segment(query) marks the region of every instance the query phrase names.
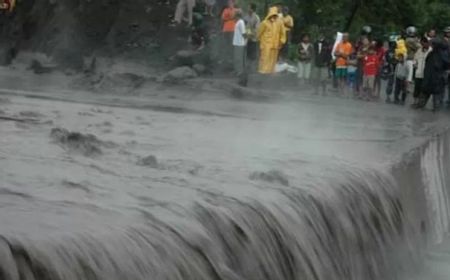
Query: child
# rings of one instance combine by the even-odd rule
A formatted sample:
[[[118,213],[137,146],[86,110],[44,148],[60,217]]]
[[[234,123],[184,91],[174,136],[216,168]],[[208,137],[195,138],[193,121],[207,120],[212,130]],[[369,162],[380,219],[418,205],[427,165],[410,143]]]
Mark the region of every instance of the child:
[[[310,42],[310,37],[306,34],[302,36],[302,40],[300,44],[298,46],[298,56],[299,60],[298,65],[298,79],[304,83],[306,83],[310,81],[311,70],[312,66],[312,62],[314,55],[314,50],[313,46]]]
[[[374,47],[371,47],[366,55],[363,60],[363,91],[366,95],[367,101],[375,97],[374,92],[375,94],[375,82],[379,67],[379,58],[376,52]]]
[[[348,85],[350,89],[353,92],[357,92],[355,91],[356,87],[356,78],[358,61],[357,57],[356,52],[353,52],[348,61],[347,75],[347,79]]]
[[[395,93],[394,97],[395,97],[394,103],[397,104],[404,105],[407,97],[408,90],[412,81],[413,63],[412,65],[411,61],[406,61],[406,54],[398,54],[398,62],[396,67],[395,76]],[[401,100],[399,99],[401,94]]]

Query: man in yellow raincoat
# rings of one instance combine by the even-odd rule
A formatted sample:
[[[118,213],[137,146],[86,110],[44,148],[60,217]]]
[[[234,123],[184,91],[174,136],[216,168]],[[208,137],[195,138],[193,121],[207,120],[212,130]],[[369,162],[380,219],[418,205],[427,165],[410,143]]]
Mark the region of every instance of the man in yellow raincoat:
[[[260,50],[259,73],[264,74],[270,74],[274,72],[277,61],[279,56],[279,52],[281,48],[286,42],[286,31],[284,25],[282,21],[278,20],[278,11],[277,7],[272,7],[264,21],[262,22],[258,31],[258,39],[260,43]]]

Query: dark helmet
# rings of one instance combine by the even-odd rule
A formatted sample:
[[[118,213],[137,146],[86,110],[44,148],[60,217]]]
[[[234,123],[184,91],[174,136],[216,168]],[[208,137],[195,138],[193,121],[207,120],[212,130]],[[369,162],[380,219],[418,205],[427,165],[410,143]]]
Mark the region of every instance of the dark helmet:
[[[390,33],[392,34],[389,34],[388,40],[389,42],[393,42],[396,43],[400,36],[399,35],[395,33]]]
[[[406,28],[406,35],[409,37],[415,37],[417,33],[417,28],[414,26],[408,26],[410,27]]]
[[[363,27],[361,33],[367,35],[371,33],[372,32],[372,28],[371,27],[366,25],[366,26]]]

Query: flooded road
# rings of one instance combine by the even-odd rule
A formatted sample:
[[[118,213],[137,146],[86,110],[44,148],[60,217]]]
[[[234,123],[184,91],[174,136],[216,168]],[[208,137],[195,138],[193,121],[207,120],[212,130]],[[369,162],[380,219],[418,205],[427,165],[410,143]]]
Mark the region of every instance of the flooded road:
[[[295,98],[291,101],[269,104],[210,99],[199,101],[122,99],[95,96],[91,100],[62,96],[59,100],[32,98],[14,95],[2,95],[0,103],[0,152],[0,237],[0,273],[6,279],[99,279],[276,279],[398,279],[422,262],[428,245],[443,241],[449,230],[448,194],[450,171],[445,167],[450,157],[446,115],[410,111],[393,106],[327,98]]]

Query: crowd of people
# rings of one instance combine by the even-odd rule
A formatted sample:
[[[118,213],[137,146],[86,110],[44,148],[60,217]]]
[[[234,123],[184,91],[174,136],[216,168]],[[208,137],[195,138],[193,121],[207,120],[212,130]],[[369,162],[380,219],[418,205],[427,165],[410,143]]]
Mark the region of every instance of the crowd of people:
[[[382,84],[386,84],[386,102],[401,105],[406,104],[408,96],[412,95],[412,107],[417,109],[425,107],[432,96],[433,108],[438,111],[444,104],[446,90],[447,92],[447,105],[450,105],[450,27],[445,28],[440,35],[433,29],[420,36],[418,30],[412,25],[398,35],[392,34],[385,40],[373,38],[371,26],[364,26],[357,39],[352,42],[350,34],[338,32],[334,38],[326,38],[323,33],[317,36],[317,40],[313,43],[309,34],[302,34],[298,44],[292,48],[292,36],[295,26],[293,18],[289,13],[289,9],[280,5],[269,7],[266,17],[261,20],[256,12],[257,8],[255,4],[251,4],[244,10],[237,6],[234,0],[202,0],[206,3],[205,13],[214,17],[214,10],[219,10],[223,43],[223,54],[227,57],[233,57],[234,74],[238,77],[239,84],[246,85],[248,73],[253,71],[262,75],[270,75],[281,72],[291,72],[296,73],[300,85],[313,87],[316,94],[326,95],[332,89],[341,96],[357,98],[369,101],[380,101],[382,94]],[[192,25],[192,10],[195,5],[195,0],[179,0],[174,21],[181,22],[186,11],[188,15],[187,22]],[[290,56],[290,49],[296,49],[295,66]]]

